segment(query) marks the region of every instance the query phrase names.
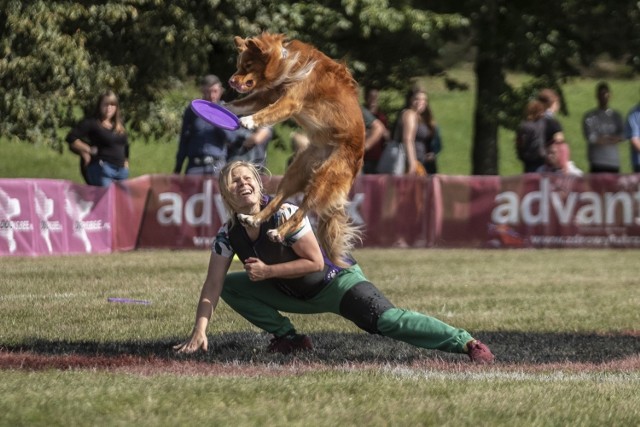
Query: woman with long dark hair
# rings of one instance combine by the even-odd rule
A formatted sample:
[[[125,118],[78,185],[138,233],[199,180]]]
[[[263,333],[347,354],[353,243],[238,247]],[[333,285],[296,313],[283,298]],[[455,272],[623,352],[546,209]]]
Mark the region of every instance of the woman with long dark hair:
[[[402,142],[406,153],[407,165],[406,173],[416,175],[433,174],[437,173],[437,165],[436,158],[441,149],[441,141],[440,132],[429,104],[427,92],[419,87],[414,87],[408,92],[404,108],[400,113],[394,131],[394,140]]]
[[[129,147],[128,138],[121,115],[117,96],[113,91],[109,90],[100,95],[92,115],[86,118],[70,131],[66,138],[71,151],[81,156],[81,172],[87,184],[98,186],[108,186],[111,182],[128,178],[129,174]]]

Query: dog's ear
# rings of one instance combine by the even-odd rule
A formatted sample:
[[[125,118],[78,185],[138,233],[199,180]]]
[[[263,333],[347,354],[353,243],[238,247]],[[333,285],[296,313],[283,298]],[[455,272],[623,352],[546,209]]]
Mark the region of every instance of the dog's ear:
[[[234,38],[234,42],[236,47],[239,52],[242,52],[246,50],[247,49],[247,45],[246,40],[238,36],[235,36]]]
[[[267,48],[261,39],[257,38],[251,38],[246,41],[246,45],[247,49],[253,49],[259,53],[260,55],[264,54]]]

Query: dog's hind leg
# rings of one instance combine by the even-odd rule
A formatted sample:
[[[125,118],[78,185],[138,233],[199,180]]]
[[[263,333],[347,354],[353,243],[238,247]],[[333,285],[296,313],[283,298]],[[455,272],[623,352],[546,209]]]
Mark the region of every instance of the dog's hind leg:
[[[319,218],[318,237],[322,248],[326,251],[327,255],[336,265],[345,266],[343,259],[347,256],[358,236],[357,230],[349,224],[345,206],[348,201],[348,194],[361,164],[361,159],[347,150],[337,149],[329,158],[318,167],[305,190],[305,196],[297,212],[277,229],[277,236],[285,236],[295,231],[299,223],[307,212],[316,212]]]

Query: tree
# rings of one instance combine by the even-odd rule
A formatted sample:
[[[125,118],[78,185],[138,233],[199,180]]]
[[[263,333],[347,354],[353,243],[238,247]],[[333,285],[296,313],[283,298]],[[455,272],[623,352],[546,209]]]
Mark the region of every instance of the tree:
[[[472,160],[472,174],[498,174],[497,132],[500,124],[513,128],[519,119],[525,100],[541,87],[548,86],[556,88],[561,94],[560,85],[567,77],[579,75],[584,67],[592,64],[599,55],[606,54],[615,59],[624,60],[636,70],[640,70],[640,36],[640,10],[636,1],[628,0],[606,3],[593,0],[570,0],[558,1],[546,0],[535,2],[520,0],[476,0],[454,3],[440,0],[428,3],[430,11],[438,13],[457,13],[469,19],[470,25],[468,29],[461,32],[460,36],[468,35],[475,50],[476,95]],[[514,88],[504,79],[507,70],[521,70],[535,77],[532,82],[521,88]]]
[[[43,141],[61,149],[60,129],[70,126],[78,119],[78,108],[90,109],[98,93],[108,87],[118,92],[130,130],[146,135],[176,135],[184,105],[167,105],[164,91],[177,81],[187,81],[192,76],[216,71],[223,79],[233,73],[236,53],[232,41],[234,35],[254,35],[264,30],[287,33],[291,37],[309,41],[331,56],[347,60],[358,77],[365,82],[402,84],[411,77],[434,70],[433,62],[421,60],[414,52],[434,57],[440,28],[446,29],[461,24],[452,18],[410,9],[410,2],[401,1],[392,9],[385,0],[310,2],[215,1],[193,2],[186,0],[63,1],[31,1],[5,0],[0,15],[0,31],[2,35],[0,59],[0,115],[0,133],[32,142]],[[434,43],[425,44],[427,36]]]
[[[455,40],[467,43],[474,51],[477,82],[472,159],[472,174],[497,174],[497,134],[499,126],[515,127],[525,99],[543,85],[557,87],[566,77],[576,75],[602,53],[627,61],[634,70],[640,69],[640,13],[636,0],[619,0],[607,3],[594,0],[543,0],[536,2],[520,0],[471,0],[466,2],[399,0],[392,3],[386,0],[330,0],[325,2],[209,0],[197,2],[188,0],[34,1],[2,0],[0,12],[0,134],[60,146],[59,131],[77,121],[77,108],[90,106],[98,93],[108,86],[119,93],[130,129],[143,135],[176,135],[183,106],[166,101],[165,90],[196,75],[214,72],[224,79],[233,72],[236,53],[232,41],[235,35],[249,36],[267,30],[310,42],[330,56],[346,60],[360,84],[402,88],[411,83],[412,78],[444,71],[439,52],[447,41]],[[507,70],[521,70],[537,78],[528,85],[514,89],[505,79]]]

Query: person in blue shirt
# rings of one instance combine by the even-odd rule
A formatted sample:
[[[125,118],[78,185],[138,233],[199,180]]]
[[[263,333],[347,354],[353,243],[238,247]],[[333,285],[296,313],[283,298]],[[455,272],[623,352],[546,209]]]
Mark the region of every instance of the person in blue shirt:
[[[184,111],[174,173],[180,174],[183,168],[184,161],[188,159],[186,170],[187,175],[202,174],[217,176],[224,165],[230,160],[246,160],[264,168],[266,164],[267,145],[272,137],[272,129],[268,127],[261,127],[254,132],[247,129],[227,130],[214,126],[196,115],[189,106]],[[220,80],[216,75],[205,75],[200,82],[200,87],[202,94],[202,99],[220,104],[224,89]]]
[[[628,114],[625,129],[626,136],[630,141],[632,167],[634,173],[640,173],[640,102]]]
[[[212,125],[196,115],[189,106],[184,111],[174,172],[179,175],[182,171],[184,162],[187,159],[186,175],[199,174],[217,175],[227,160],[227,147],[231,136],[230,132]],[[224,91],[220,78],[214,75],[206,75],[200,81],[200,87],[202,94],[202,99],[219,104]]]

